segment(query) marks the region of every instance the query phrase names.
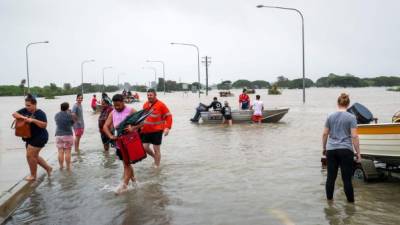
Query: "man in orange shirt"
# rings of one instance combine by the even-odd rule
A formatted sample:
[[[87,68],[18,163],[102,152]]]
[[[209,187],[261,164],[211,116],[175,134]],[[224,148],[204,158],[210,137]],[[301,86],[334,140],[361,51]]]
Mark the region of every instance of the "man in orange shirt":
[[[160,166],[161,154],[160,149],[163,135],[167,136],[172,126],[172,115],[167,107],[164,103],[157,99],[157,95],[155,89],[149,89],[147,92],[148,101],[143,105],[143,109],[152,110],[152,113],[147,117],[141,130],[141,135],[144,148],[148,154],[154,158],[154,167],[157,168]],[[153,151],[150,147],[151,143],[153,146]]]

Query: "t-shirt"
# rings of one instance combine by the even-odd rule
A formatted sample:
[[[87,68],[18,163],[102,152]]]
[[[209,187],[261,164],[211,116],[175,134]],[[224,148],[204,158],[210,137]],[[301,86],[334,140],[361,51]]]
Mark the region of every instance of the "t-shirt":
[[[31,138],[29,139],[34,139],[47,140],[48,138],[48,133],[46,129],[47,128],[42,128],[38,127],[35,123],[31,123],[30,125],[31,133]],[[23,108],[16,112],[24,116],[33,118],[40,121],[45,122],[47,122],[47,117],[45,113],[42,110],[38,109],[33,113],[33,114],[26,109],[27,108]]]
[[[214,101],[207,107],[209,108],[213,108],[213,110],[218,111],[220,111],[222,107],[222,104],[218,101]]]
[[[97,105],[97,99],[96,98],[92,98],[91,105],[92,108],[95,108]]]
[[[77,119],[74,124],[74,126],[73,124],[74,129],[84,128],[84,124],[83,115],[82,106],[79,104],[75,103],[72,109],[72,113],[74,113],[76,115]]]
[[[329,135],[327,143],[327,150],[346,149],[353,150],[352,140],[351,135],[351,129],[356,128],[357,126],[357,121],[355,116],[347,112],[335,112],[328,117],[324,126],[329,129]]]
[[[224,116],[228,116],[231,115],[231,108],[228,106],[224,106],[221,111],[221,112]]]
[[[64,136],[73,135],[72,128],[72,127],[74,123],[72,115],[69,112],[65,111],[60,111],[62,112],[58,112],[55,116],[56,128],[55,136]]]
[[[248,95],[244,93],[242,93],[239,97],[239,103],[245,103],[248,102],[246,103],[250,102],[250,99]]]
[[[252,114],[257,115],[262,115],[263,106],[263,102],[259,100],[255,100],[253,103],[253,107],[254,113]]]

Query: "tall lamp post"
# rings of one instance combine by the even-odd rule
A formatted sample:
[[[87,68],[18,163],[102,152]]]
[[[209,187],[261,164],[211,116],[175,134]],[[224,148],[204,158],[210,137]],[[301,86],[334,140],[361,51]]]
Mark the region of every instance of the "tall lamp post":
[[[147,63],[161,63],[163,68],[163,77],[164,81],[163,86],[164,96],[166,92],[166,87],[165,82],[166,84],[165,73],[165,63],[163,61],[159,60],[146,60]]]
[[[85,60],[81,62],[81,91],[82,95],[84,94],[83,79],[84,75],[83,68],[84,64],[92,62],[95,62],[95,60],[93,59],[89,60]]]
[[[199,49],[197,45],[189,43],[177,43],[173,42],[169,44],[174,45],[181,45],[190,46],[196,48],[197,52],[197,56],[198,72],[198,81],[199,85],[198,87],[199,99],[200,97],[200,85],[201,87],[200,80],[200,64]]]
[[[110,66],[106,66],[108,67],[103,67],[102,71],[102,75],[103,89],[103,93],[105,90],[104,75],[104,71],[107,69],[110,69],[114,67]]]
[[[157,82],[157,71],[155,67],[142,67],[142,69],[150,69],[154,71],[154,80],[156,84]]]
[[[289,10],[297,12],[300,15],[302,23],[302,53],[303,79],[303,103],[305,103],[305,52],[304,33],[304,19],[303,15],[300,10],[293,8],[288,8],[284,7],[272,6],[258,5],[255,7],[260,8],[271,8],[276,9]]]
[[[26,62],[27,76],[28,92],[29,94],[30,92],[30,86],[29,69],[29,64],[28,49],[31,45],[40,44],[46,44],[50,42],[48,41],[42,41],[38,42],[33,42],[29,43],[26,47]]]

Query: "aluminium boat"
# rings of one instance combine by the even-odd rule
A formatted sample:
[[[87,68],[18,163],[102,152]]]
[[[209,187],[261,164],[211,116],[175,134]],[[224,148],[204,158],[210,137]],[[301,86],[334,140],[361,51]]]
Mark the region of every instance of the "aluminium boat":
[[[263,117],[262,122],[265,123],[276,123],[280,121],[288,112],[290,108],[279,108],[275,109],[265,110],[263,112]],[[251,122],[252,120],[253,110],[232,110],[232,119],[234,123],[241,122]],[[201,112],[201,118],[204,124],[205,123],[221,123],[223,118],[221,112],[217,111],[204,111],[206,112]]]

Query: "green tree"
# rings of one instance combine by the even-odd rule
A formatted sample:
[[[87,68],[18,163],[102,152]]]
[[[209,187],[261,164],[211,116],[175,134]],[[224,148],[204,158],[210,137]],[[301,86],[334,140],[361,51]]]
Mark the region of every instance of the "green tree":
[[[291,89],[302,89],[303,87],[303,78],[299,78],[297,79],[291,80],[289,83],[289,84],[288,88]],[[305,87],[308,88],[314,86],[314,82],[311,79],[305,78]]]
[[[221,83],[217,84],[217,89],[220,90],[230,90],[232,87],[232,82],[229,80],[225,80],[227,81],[222,81]]]
[[[270,83],[266,81],[262,80],[257,80],[252,82],[251,83],[253,88],[258,89],[266,89],[271,87]]]
[[[253,87],[252,83],[248,80],[240,79],[242,80],[238,80],[234,82],[233,81],[232,87],[235,88],[253,88]]]

